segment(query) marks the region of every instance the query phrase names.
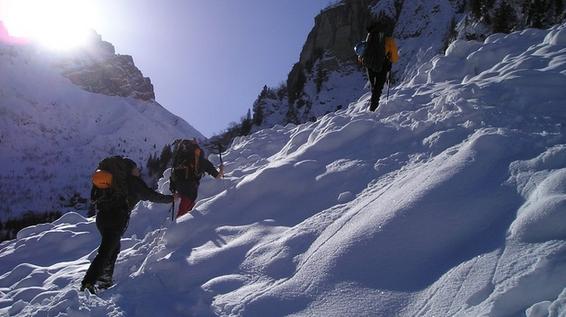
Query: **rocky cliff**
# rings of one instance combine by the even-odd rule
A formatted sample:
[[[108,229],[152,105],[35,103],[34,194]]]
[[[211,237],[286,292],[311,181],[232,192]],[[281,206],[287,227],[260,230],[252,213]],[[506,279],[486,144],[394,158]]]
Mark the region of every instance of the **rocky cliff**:
[[[115,54],[114,46],[110,43],[103,41],[99,35],[93,34],[89,44],[79,52],[73,52],[73,56],[66,56],[57,63],[63,75],[69,79],[75,84],[90,92],[98,93],[111,96],[131,97],[147,101],[150,100],[155,100],[155,96],[152,83],[150,79],[144,76],[136,66],[131,56]]]
[[[519,0],[384,0],[343,0],[322,11],[315,19],[315,25],[306,40],[298,62],[291,69],[285,85],[275,88],[265,87],[253,105],[254,118],[252,131],[270,127],[276,124],[299,123],[316,120],[321,115],[344,108],[367,92],[365,70],[357,64],[352,47],[366,37],[366,25],[372,18],[383,12],[395,21],[394,33],[401,57],[400,61],[393,66],[392,85],[414,76],[421,65],[446,49],[451,42],[457,39],[482,40],[494,32],[509,32],[530,27],[545,28],[564,20],[565,16],[563,0],[548,1],[544,0],[523,1]]]

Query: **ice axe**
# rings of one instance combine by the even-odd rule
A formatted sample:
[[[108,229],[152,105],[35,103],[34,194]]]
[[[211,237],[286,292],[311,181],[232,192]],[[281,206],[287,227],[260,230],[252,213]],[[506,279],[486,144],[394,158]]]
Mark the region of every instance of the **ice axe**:
[[[217,145],[219,153],[220,164],[220,168],[222,171],[223,174],[223,164],[222,153],[223,151],[222,146],[219,142]]]

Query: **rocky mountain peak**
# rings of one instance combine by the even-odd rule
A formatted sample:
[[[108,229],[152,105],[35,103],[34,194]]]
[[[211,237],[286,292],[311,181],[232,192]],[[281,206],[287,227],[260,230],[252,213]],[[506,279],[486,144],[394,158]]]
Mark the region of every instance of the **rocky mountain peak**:
[[[110,43],[102,40],[100,35],[93,33],[88,45],[79,52],[75,52],[71,55],[61,56],[56,63],[62,74],[75,84],[90,92],[112,96],[131,97],[147,101],[156,99],[152,83],[148,77],[144,77],[142,73],[136,66],[132,56],[116,54],[114,46]]]

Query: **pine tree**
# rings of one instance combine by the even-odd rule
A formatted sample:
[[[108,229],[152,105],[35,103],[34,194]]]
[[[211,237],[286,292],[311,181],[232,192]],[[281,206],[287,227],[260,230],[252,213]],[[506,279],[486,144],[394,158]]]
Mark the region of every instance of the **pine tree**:
[[[289,123],[298,124],[299,121],[298,118],[297,112],[295,107],[293,104],[289,104],[288,111],[286,115],[286,122]]]
[[[258,126],[259,126],[263,123],[264,115],[264,111],[265,99],[270,96],[271,92],[269,88],[265,85],[260,94],[256,100],[253,105],[253,116],[252,123]]]
[[[545,18],[547,10],[547,3],[543,0],[532,0],[528,8],[527,21],[527,25],[534,28],[544,28],[546,23]]]
[[[506,1],[502,1],[499,6],[495,11],[493,19],[493,31],[497,33],[510,33],[512,30],[516,22],[516,16],[514,10]]]
[[[470,3],[470,9],[473,16],[474,17],[478,20],[481,16],[482,1],[480,0],[471,0]]]
[[[557,22],[561,22],[559,21],[563,18],[564,6],[563,0],[555,0],[554,6],[555,10],[555,17]]]
[[[244,136],[249,134],[251,131],[252,125],[252,121],[251,112],[249,108],[246,117],[242,118],[242,120],[240,126],[240,136]]]
[[[259,126],[263,123],[264,117],[264,106],[263,101],[262,101],[257,100],[254,104],[253,109],[253,120],[252,120],[254,125]]]

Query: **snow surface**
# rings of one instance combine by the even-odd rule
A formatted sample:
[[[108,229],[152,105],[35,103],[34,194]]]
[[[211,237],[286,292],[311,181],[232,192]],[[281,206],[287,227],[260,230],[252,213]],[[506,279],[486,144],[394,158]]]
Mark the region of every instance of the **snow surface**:
[[[277,126],[236,140],[225,156],[227,174],[225,180],[204,179],[195,211],[170,224],[168,205],[140,203],[133,213],[129,228],[123,239],[115,274],[116,286],[96,296],[78,292],[79,283],[96,252],[98,241],[94,221],[71,212],[55,222],[28,228],[20,232],[17,240],[0,244],[0,316],[479,316],[565,316],[566,303],[566,140],[565,136],[566,64],[566,24],[547,30],[528,30],[508,35],[495,34],[481,43],[457,41],[443,54],[422,65],[414,77],[392,90],[390,98],[375,114],[366,112],[367,94],[345,109],[303,125]],[[168,170],[160,182],[160,191],[167,192]]]
[[[154,101],[147,102],[132,98],[114,97],[90,93],[75,85],[61,75],[57,65],[63,62],[80,63],[81,57],[52,55],[31,46],[11,46],[0,44],[0,164],[0,219],[5,220],[29,211],[43,211],[62,210],[75,193],[88,198],[90,191],[89,176],[99,160],[110,155],[126,155],[137,161],[143,167],[149,155],[161,151],[164,144],[170,144],[177,138],[205,137],[182,119],[172,114]]]

